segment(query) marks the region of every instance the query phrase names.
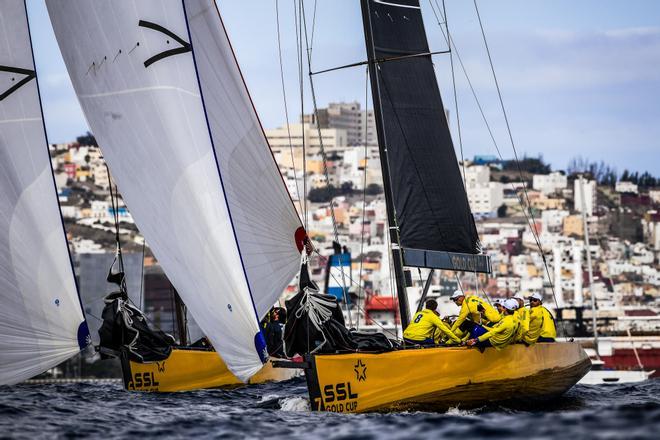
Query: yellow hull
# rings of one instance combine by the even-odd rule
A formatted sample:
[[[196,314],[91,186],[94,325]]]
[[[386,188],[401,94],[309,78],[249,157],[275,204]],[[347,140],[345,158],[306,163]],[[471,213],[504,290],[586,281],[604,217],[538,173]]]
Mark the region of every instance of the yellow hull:
[[[316,355],[310,358],[310,364],[306,373],[312,409],[339,412],[356,412],[415,409],[432,410],[441,410],[457,405],[467,406],[492,401],[515,399],[549,398],[563,394],[588,372],[591,364],[584,350],[576,343],[541,343],[530,347],[516,344],[499,351],[489,347],[482,353],[475,349],[464,347],[447,347],[397,351],[379,354],[364,354],[358,353],[331,355]]]
[[[233,387],[243,385],[243,383],[231,373],[219,355],[214,351],[206,351],[179,349],[173,349],[169,357],[163,361],[144,363],[135,362],[122,355],[122,366],[125,388],[130,391],[163,392],[171,392],[222,387]],[[269,360],[260,371],[249,380],[250,384],[287,380],[299,374],[297,370],[275,369]]]

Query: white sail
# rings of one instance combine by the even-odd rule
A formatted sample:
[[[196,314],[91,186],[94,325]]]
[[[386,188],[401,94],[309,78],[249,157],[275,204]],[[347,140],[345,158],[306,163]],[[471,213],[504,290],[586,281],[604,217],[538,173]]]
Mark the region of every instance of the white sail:
[[[265,288],[263,281],[248,283],[247,276],[261,263],[261,281],[266,270],[276,274],[266,293],[254,292],[256,298],[274,300],[288,282],[280,265],[281,252],[273,253],[273,260],[250,260],[250,254],[241,254],[241,245],[249,246],[249,240],[239,241],[237,237],[245,227],[240,222],[261,226],[264,222],[258,217],[265,216],[270,227],[282,221],[279,211],[267,212],[261,207],[238,209],[235,202],[239,180],[222,174],[224,160],[231,167],[232,157],[218,158],[236,149],[268,149],[262,138],[252,141],[256,119],[253,113],[232,115],[249,103],[243,84],[221,78],[215,87],[231,89],[240,86],[241,92],[224,91],[243,102],[224,100],[224,114],[215,107],[210,91],[208,119],[225,118],[238,128],[227,129],[227,135],[211,137],[204,101],[206,97],[200,90],[200,79],[209,76],[197,70],[190,44],[190,35],[183,2],[151,0],[74,1],[48,0],[47,5],[59,45],[81,105],[129,209],[174,286],[231,371],[244,381],[261,368],[263,345],[250,288]],[[242,157],[235,162],[250,178],[259,179],[259,173],[278,173],[273,161],[269,170],[259,167],[262,155],[254,155],[255,164],[249,166]],[[259,193],[257,200],[275,199],[280,196],[271,181],[266,181],[270,187],[253,184],[249,190]],[[265,239],[263,227],[250,239],[255,242]],[[298,224],[288,233],[292,244]],[[209,52],[202,49],[196,56],[203,57]],[[260,247],[251,247],[251,253],[258,252]],[[223,185],[232,193],[226,196]]]
[[[185,1],[193,49],[207,115],[223,182],[225,195],[228,201],[243,261],[258,315],[262,318],[300,269],[300,241],[296,242],[294,235],[301,227],[300,221],[273,157],[249,96],[214,0]]]
[[[0,10],[0,384],[13,384],[39,374],[76,354],[87,343],[88,331],[81,308],[59,209],[42,118],[25,5],[23,0],[3,0]]]

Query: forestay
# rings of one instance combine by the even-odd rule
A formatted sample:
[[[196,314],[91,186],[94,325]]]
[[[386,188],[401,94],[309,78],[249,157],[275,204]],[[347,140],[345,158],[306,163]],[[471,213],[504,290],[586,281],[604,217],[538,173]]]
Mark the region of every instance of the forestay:
[[[13,384],[39,374],[71,357],[87,344],[89,335],[81,308],[60,214],[43,123],[24,0],[3,0],[0,10],[0,384]]]
[[[130,211],[176,289],[231,371],[244,381],[261,368],[263,346],[255,311],[264,312],[277,298],[296,273],[300,258],[294,237],[300,225],[256,117],[213,4],[208,1],[185,2],[150,0],[95,1],[47,0],[47,6],[64,59],[82,107]]]

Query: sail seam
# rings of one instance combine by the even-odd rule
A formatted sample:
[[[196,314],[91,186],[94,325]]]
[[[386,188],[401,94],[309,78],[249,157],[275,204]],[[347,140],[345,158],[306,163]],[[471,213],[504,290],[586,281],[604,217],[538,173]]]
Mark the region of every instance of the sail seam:
[[[194,97],[200,97],[200,95],[190,91],[184,89],[179,87],[169,86],[156,86],[152,87],[148,87],[128,89],[123,90],[119,91],[109,92],[94,94],[83,94],[79,95],[79,99],[96,98],[101,97],[116,96],[120,95],[133,93],[138,92],[146,92],[156,90],[171,90],[176,91],[187,94]]]

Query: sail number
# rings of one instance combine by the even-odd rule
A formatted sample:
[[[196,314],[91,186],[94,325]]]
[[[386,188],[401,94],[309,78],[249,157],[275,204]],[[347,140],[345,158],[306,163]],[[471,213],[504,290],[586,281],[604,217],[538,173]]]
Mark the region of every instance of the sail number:
[[[358,402],[352,399],[358,399],[358,393],[353,393],[352,391],[350,382],[345,383],[329,384],[323,387],[323,389],[325,408],[326,411],[339,412],[351,412],[357,410]]]

